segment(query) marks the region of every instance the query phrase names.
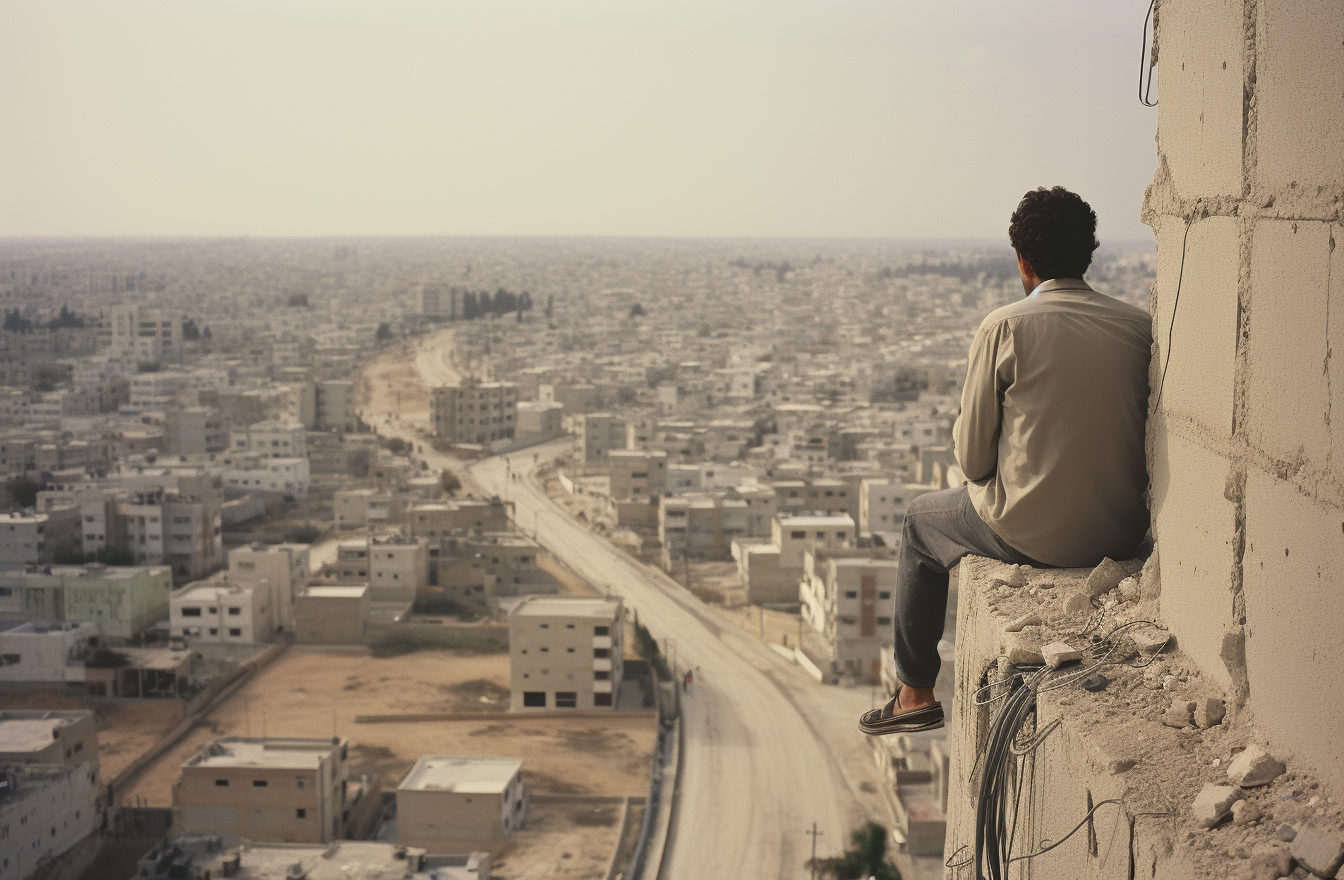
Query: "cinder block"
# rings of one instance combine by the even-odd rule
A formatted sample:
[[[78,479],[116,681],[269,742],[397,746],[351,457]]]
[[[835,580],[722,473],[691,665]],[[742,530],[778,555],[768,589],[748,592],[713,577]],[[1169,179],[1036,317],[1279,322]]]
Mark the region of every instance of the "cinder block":
[[[1180,267],[1185,225],[1179,218],[1164,218],[1158,230],[1158,294],[1155,333],[1158,344],[1157,376],[1153,381],[1159,383],[1165,363],[1167,375],[1161,401],[1162,409],[1191,417],[1222,437],[1231,437],[1237,328],[1237,293],[1240,261],[1238,224],[1233,217],[1211,217],[1194,222],[1186,244],[1185,271],[1181,279]],[[1169,331],[1171,335],[1169,363],[1167,343]],[[1181,281],[1178,301],[1176,294],[1178,277]]]
[[[1224,494],[1230,467],[1227,460],[1187,439],[1168,433],[1156,437],[1152,470],[1155,537],[1159,546],[1162,584],[1161,607],[1165,620],[1183,650],[1225,691],[1231,691],[1231,680],[1220,659],[1223,633],[1232,626],[1230,580],[1233,563],[1234,507]]]
[[[1269,741],[1337,786],[1344,786],[1344,764],[1339,755],[1339,731],[1344,728],[1344,681],[1337,673],[1344,650],[1344,630],[1338,624],[1344,588],[1344,510],[1306,498],[1291,485],[1267,473],[1248,474],[1246,493],[1247,538],[1243,583],[1247,620],[1246,658],[1251,699],[1256,709],[1256,722]]]
[[[1256,65],[1257,146],[1256,185],[1271,191],[1286,189],[1292,182],[1305,189],[1344,184],[1344,6],[1335,0],[1262,0],[1257,4]]]
[[[1166,156],[1175,188],[1183,199],[1241,194],[1243,175],[1243,33],[1242,4],[1202,0],[1164,5],[1161,12],[1158,77],[1161,104],[1158,137],[1159,151]]]
[[[1305,455],[1307,465],[1324,469],[1330,444],[1326,344],[1326,323],[1330,261],[1329,224],[1315,221],[1261,221],[1256,223],[1252,239],[1250,311],[1246,391],[1248,440],[1283,461],[1295,461]]]

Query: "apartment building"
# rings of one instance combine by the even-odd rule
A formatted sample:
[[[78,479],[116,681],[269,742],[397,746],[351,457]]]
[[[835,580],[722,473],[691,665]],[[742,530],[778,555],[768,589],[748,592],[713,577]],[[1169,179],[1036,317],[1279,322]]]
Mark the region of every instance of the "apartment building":
[[[299,422],[263,421],[243,427],[230,429],[228,447],[233,453],[240,454],[248,453],[265,458],[283,459],[294,458],[305,458],[307,454],[306,442],[307,428]]]
[[[425,537],[432,539],[473,531],[484,532],[503,532],[512,529],[514,504],[495,497],[488,500],[476,500],[470,499],[441,502],[424,502],[412,504],[405,511],[403,522],[413,538]]]
[[[856,525],[847,514],[827,516],[802,516],[780,513],[773,518],[770,544],[740,542],[734,546],[734,554],[747,589],[748,601],[754,603],[798,602],[800,597],[800,586],[804,572],[805,553],[814,550],[836,550],[854,547]]]
[[[444,594],[454,598],[485,601],[498,596],[511,596],[534,592],[550,592],[554,590],[554,578],[538,568],[538,557],[542,549],[534,542],[516,533],[494,533],[478,537],[444,538],[430,544],[430,584],[440,587]]]
[[[170,635],[185,639],[190,643],[252,644],[273,641],[275,628],[270,585],[258,584],[235,584],[219,580],[188,585],[171,596],[169,617]]]
[[[27,765],[62,765],[72,768],[87,765],[96,782],[100,768],[98,748],[97,723],[91,710],[9,709],[0,711],[0,766]]]
[[[63,622],[29,621],[0,632],[0,682],[21,683],[78,683],[83,677],[83,661],[89,658],[101,641],[101,633],[97,624],[85,622]]]
[[[138,305],[112,307],[104,325],[113,357],[124,360],[145,363],[181,362],[183,353],[183,317],[162,308]]]
[[[295,596],[293,611],[293,629],[297,642],[305,644],[363,644],[365,640],[365,628],[369,613],[369,591],[366,585],[314,585],[301,588]]]
[[[288,543],[273,545],[254,543],[230,551],[228,558],[228,575],[230,583],[266,585],[270,588],[270,602],[274,616],[274,625],[280,629],[290,629],[291,610],[295,594],[308,580],[310,574],[309,545]]]
[[[312,430],[347,432],[358,430],[359,420],[355,404],[355,383],[347,380],[329,380],[303,384],[299,391],[299,421]]]
[[[209,743],[183,764],[180,777],[173,789],[173,826],[183,832],[208,832],[237,835],[250,840],[274,842],[324,843],[340,838],[349,787],[348,742],[338,739],[268,738],[225,737]]]
[[[666,491],[668,470],[666,453],[661,451],[625,450],[608,450],[607,463],[611,498],[616,501],[644,501],[659,497]]]
[[[627,448],[627,424],[625,419],[610,413],[588,413],[580,416],[580,444],[581,460],[585,468],[607,468],[609,452]]]
[[[397,536],[370,538],[367,543],[367,574],[370,602],[414,602],[418,588],[429,584],[429,560],[427,539],[407,539]]]
[[[179,409],[170,409],[164,413],[164,451],[169,454],[178,455],[210,454],[224,451],[230,446],[227,428],[214,410],[202,407],[190,407]]]
[[[560,436],[563,432],[562,418],[565,410],[560,403],[533,401],[520,401],[517,405],[517,429],[516,438],[521,442],[538,442]]]
[[[401,524],[405,506],[404,493],[384,491],[370,488],[359,488],[337,491],[333,494],[333,505],[335,522],[338,529],[351,530]]]
[[[858,528],[861,535],[869,535],[873,533],[899,533],[902,529],[905,512],[910,502],[916,497],[936,490],[936,486],[910,483],[903,483],[887,479],[865,479],[860,484],[859,490],[860,496]]]
[[[72,507],[41,513],[26,511],[13,511],[0,515],[0,570],[20,570],[35,566],[50,564],[59,550],[77,551],[81,547],[79,510]]]
[[[420,757],[399,785],[396,794],[397,824],[397,844],[421,848],[431,854],[452,854],[494,849],[524,825],[530,796],[520,777],[522,758],[454,757],[426,755]]]
[[[838,675],[855,676],[871,682],[880,682],[882,647],[892,641],[893,600],[898,564],[895,560],[873,558],[867,550],[808,550],[804,558],[804,571],[800,589],[803,619],[824,636],[832,666],[831,671]]]
[[[527,597],[509,615],[512,710],[573,709],[614,708],[623,672],[624,609],[621,598]]]
[[[513,439],[516,433],[518,394],[516,384],[505,382],[490,382],[442,386],[432,390],[430,405],[430,425],[435,436],[453,443],[484,444],[500,440]]]
[[[0,876],[20,880],[31,876],[41,867],[55,861],[94,831],[100,819],[96,803],[98,792],[97,772],[86,765],[36,764],[22,767],[4,767],[0,772]]]
[[[131,552],[138,563],[145,565],[169,565],[178,579],[200,579],[223,565],[222,521],[219,502],[216,498],[186,496],[158,490],[128,494],[118,501],[116,514],[120,521],[115,535],[123,543],[118,546]],[[85,519],[85,545],[89,545],[88,534],[106,534],[89,532],[91,511],[82,509]]]
[[[105,639],[129,640],[167,617],[173,575],[168,567],[109,567],[97,564],[83,566],[53,566],[40,572],[0,572],[0,622],[16,624],[34,620],[96,623]]]
[[[227,493],[233,496],[249,493],[260,493],[292,498],[301,500],[307,498],[311,485],[310,467],[307,458],[269,457],[250,454],[231,457],[221,471],[221,480]]]

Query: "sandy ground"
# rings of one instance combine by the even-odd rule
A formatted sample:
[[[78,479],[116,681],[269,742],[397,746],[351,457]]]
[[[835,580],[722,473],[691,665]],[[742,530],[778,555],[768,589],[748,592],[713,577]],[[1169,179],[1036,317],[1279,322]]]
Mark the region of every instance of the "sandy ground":
[[[201,746],[217,736],[342,736],[352,743],[352,772],[379,775],[385,789],[393,789],[415,760],[425,754],[522,757],[524,781],[536,792],[638,796],[647,794],[656,723],[652,715],[595,719],[508,713],[508,654],[477,655],[430,650],[389,658],[372,658],[366,649],[311,649],[293,646],[244,688],[214,710],[202,723],[116,795],[119,802],[168,806],[180,766]],[[498,711],[499,719],[356,723],[356,715]]]
[[[85,709],[93,711],[98,724],[100,775],[105,781],[113,778],[182,721],[181,704],[175,700],[105,699],[96,700],[59,691],[39,690],[0,691],[0,709],[39,709],[56,710]]]
[[[596,880],[604,877],[620,830],[622,807],[618,804],[591,805],[571,802],[541,803],[534,801],[530,807],[524,828],[509,839],[491,862],[491,877],[513,880],[538,880],[542,878],[580,878]],[[642,806],[632,808],[632,823],[642,817]]]

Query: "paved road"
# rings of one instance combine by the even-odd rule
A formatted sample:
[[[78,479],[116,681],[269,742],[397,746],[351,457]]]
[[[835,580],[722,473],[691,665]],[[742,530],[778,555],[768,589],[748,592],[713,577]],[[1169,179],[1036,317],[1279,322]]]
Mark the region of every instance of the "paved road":
[[[513,481],[505,468],[530,472],[535,458],[551,459],[568,443],[567,439],[505,456],[487,458],[463,470],[461,464],[424,446],[422,456],[433,467],[452,467],[464,476],[468,490],[500,495],[515,503],[518,526],[537,530],[539,542],[592,584],[623,597],[659,641],[665,639],[678,667],[701,668],[684,701],[684,759],[681,767],[679,799],[662,878],[725,878],[805,878],[813,839],[807,834],[814,822],[822,833],[816,845],[819,856],[836,855],[853,829],[874,812],[875,796],[859,791],[860,779],[878,780],[853,721],[870,703],[867,692],[820,687],[763,643],[719,619],[690,593],[657,570],[638,562],[567,518],[531,480]],[[422,375],[433,384],[447,379],[455,371],[442,363],[448,347],[433,343],[415,359]],[[393,421],[383,431],[413,439],[409,425]],[[386,402],[374,398],[369,410],[386,414]]]

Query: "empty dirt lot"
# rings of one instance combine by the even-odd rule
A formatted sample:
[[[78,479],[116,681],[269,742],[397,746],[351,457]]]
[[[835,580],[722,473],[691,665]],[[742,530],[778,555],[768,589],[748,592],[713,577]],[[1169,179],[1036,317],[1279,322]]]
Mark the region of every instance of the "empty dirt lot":
[[[217,736],[338,736],[350,740],[353,773],[378,774],[385,790],[393,789],[416,759],[424,754],[521,757],[525,782],[536,792],[628,796],[646,795],[657,724],[653,715],[576,718],[549,714],[508,713],[508,655],[429,650],[388,658],[374,658],[363,648],[340,649],[291,647],[242,689],[220,705],[178,743],[116,794],[117,802],[167,806],[182,764],[201,746]],[[355,716],[496,711],[498,718],[356,723]]]

